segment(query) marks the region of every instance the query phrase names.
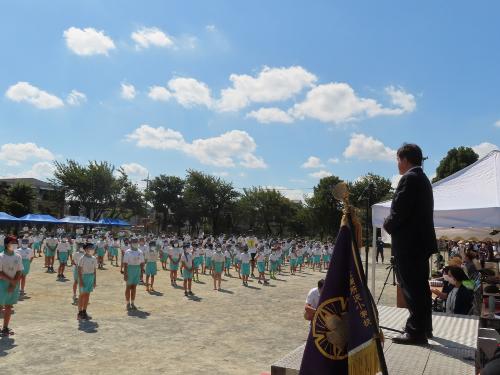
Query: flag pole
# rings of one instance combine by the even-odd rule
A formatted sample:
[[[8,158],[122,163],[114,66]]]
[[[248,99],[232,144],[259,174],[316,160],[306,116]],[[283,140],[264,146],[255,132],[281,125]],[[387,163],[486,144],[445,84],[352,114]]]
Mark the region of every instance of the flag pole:
[[[358,269],[362,270],[358,273],[361,283],[363,296],[368,305],[369,305],[367,309],[368,317],[372,323],[373,331],[373,337],[375,341],[382,374],[384,375],[388,375],[388,371],[383,350],[381,336],[382,336],[376,315],[374,300],[369,290],[365,274],[362,269],[363,266],[359,251],[357,235],[358,233],[353,220],[347,184],[341,182],[334,187],[333,194],[336,199],[343,202],[344,206],[343,212],[347,219],[348,225],[351,230],[351,235],[354,247],[354,260]]]

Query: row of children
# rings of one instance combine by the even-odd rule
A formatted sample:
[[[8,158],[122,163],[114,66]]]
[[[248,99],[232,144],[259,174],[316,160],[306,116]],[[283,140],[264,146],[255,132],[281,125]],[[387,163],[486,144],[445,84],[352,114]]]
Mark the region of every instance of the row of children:
[[[290,261],[290,274],[302,271],[303,266],[308,263],[313,270],[327,268],[331,255],[332,245],[307,242],[255,240],[249,243],[246,239],[219,239],[209,238],[191,241],[189,237],[182,238],[161,236],[156,238],[150,236],[118,239],[110,236],[78,238],[57,237],[50,234],[43,238],[36,236],[25,237],[18,240],[11,236],[5,237],[5,243],[2,264],[12,264],[14,257],[22,267],[19,271],[19,278],[10,271],[5,275],[0,267],[0,279],[12,284],[15,280],[16,287],[0,295],[0,306],[4,306],[4,332],[9,332],[8,324],[12,302],[25,294],[25,284],[32,260],[38,254],[44,253],[48,272],[53,272],[54,257],[59,259],[58,278],[65,278],[64,271],[67,265],[73,265],[73,302],[79,306],[78,319],[90,319],[86,311],[90,294],[96,286],[97,269],[103,269],[106,252],[112,265],[118,266],[118,254],[121,254],[120,269],[126,282],[126,296],[127,310],[135,310],[136,287],[146,276],[145,285],[148,292],[154,292],[154,279],[157,272],[157,260],[161,261],[162,268],[170,271],[170,284],[177,287],[178,271],[182,273],[184,294],[192,297],[192,280],[199,281],[199,275],[208,273],[213,276],[214,290],[221,290],[222,273],[228,277],[233,266],[244,286],[248,286],[249,275],[255,278],[255,267],[258,272],[258,282],[267,285],[266,269],[272,279],[276,279],[276,273],[281,273],[286,261]]]

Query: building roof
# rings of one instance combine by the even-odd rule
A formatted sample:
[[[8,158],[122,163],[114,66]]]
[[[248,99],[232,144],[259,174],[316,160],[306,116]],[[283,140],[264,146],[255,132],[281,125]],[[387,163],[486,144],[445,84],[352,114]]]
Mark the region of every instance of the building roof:
[[[33,178],[0,178],[0,184],[5,183],[9,185],[13,185],[17,183],[21,183],[29,185],[31,185],[36,188],[43,190],[54,190],[54,187],[49,183]]]

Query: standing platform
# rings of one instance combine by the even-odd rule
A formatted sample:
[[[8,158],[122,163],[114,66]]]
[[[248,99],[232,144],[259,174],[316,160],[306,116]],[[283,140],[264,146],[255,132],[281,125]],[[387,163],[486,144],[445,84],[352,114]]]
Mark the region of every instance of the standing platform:
[[[429,341],[429,345],[424,347],[393,344],[391,338],[398,334],[388,330],[384,330],[385,339],[384,352],[390,375],[471,375],[475,374],[475,360],[479,317],[456,315],[448,315],[440,313],[433,313],[434,338]],[[305,343],[278,362],[271,366],[271,375],[298,375]],[[401,330],[405,323],[408,315],[408,310],[394,307],[379,306],[380,324],[389,328]]]

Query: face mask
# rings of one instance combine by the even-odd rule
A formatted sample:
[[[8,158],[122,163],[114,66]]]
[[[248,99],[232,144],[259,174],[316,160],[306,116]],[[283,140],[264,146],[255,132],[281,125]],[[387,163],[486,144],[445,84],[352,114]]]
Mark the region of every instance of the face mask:
[[[174,244],[174,247],[177,248],[178,246],[178,244]]]
[[[25,249],[28,247],[28,244],[24,243],[22,243],[21,246],[24,250]]]

